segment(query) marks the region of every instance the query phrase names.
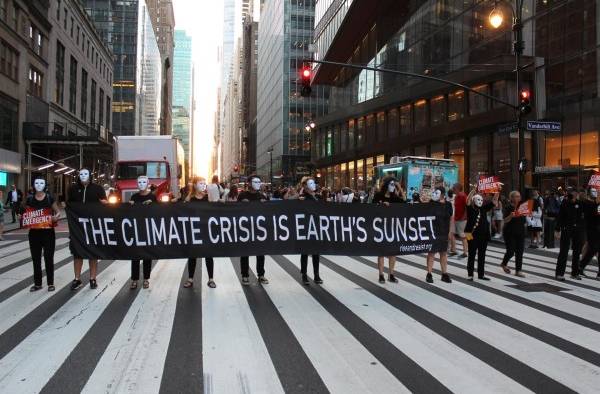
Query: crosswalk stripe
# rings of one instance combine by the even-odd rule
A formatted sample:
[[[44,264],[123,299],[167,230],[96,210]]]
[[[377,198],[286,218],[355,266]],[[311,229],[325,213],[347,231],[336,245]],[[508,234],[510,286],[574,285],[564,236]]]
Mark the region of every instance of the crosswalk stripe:
[[[27,259],[31,259],[31,254],[29,248],[28,241],[21,250],[16,250],[9,254],[11,255],[0,256],[0,269],[21,261]],[[57,251],[61,245],[65,245],[69,240],[65,238],[60,238],[56,240],[56,245]]]
[[[266,263],[271,284],[264,287],[267,293],[292,331],[324,382],[329,387],[335,387],[337,391],[347,393],[356,393],[409,392],[409,390],[404,386],[363,347],[357,340],[296,282],[289,283],[289,275],[278,266],[269,256]],[[285,256],[288,260],[299,256]]]
[[[323,287],[335,297],[340,300],[354,313],[386,338],[396,347],[428,371],[435,371],[436,378],[452,392],[472,393],[480,392],[480,387],[485,386],[487,392],[523,392],[527,389],[460,348],[411,317],[380,299],[375,295],[360,288],[350,281],[326,266],[321,266],[322,277],[326,278]],[[332,255],[330,260],[343,265],[346,258]],[[477,372],[468,375],[461,379],[455,378],[466,370]],[[297,256],[285,256],[297,266],[299,265]]]
[[[178,282],[184,267],[183,260],[172,261],[168,260],[162,260],[157,263],[154,272],[155,279],[160,276],[160,280],[154,281],[149,289],[145,289],[139,292],[98,363],[82,392],[87,393],[101,392],[118,393],[128,391],[148,393],[158,393],[164,360],[168,345],[179,287]],[[190,351],[201,351],[201,349],[190,349]]]
[[[29,244],[27,240],[23,241],[20,241],[14,244],[10,245],[7,246],[0,249],[0,258],[11,255],[12,254],[21,251],[28,250],[29,246]]]
[[[494,368],[505,372],[515,380],[534,391],[585,391],[595,374],[600,373],[600,368],[529,335],[535,330],[516,323],[518,329],[507,325],[513,318],[498,314],[449,293],[444,288],[453,284],[440,283],[432,285],[424,283],[422,274],[416,278],[408,274],[396,272],[406,282],[411,291],[400,291],[401,286],[388,286],[386,289],[442,319],[439,325],[449,324],[467,333],[477,329],[477,338],[482,341],[473,351],[479,352],[478,357],[489,364],[493,363]],[[369,274],[374,276],[375,267],[370,261],[358,260],[363,262],[363,266],[353,266],[353,274],[345,270],[348,275],[356,276],[356,283],[362,283]],[[463,333],[461,347],[474,347],[473,339],[466,341]],[[492,354],[486,354],[483,349],[488,346],[494,349]],[[499,361],[502,354],[510,356],[503,361]],[[435,293],[440,297],[431,297]],[[496,316],[497,320],[487,315]],[[343,270],[339,265],[337,270]],[[450,329],[444,333],[449,334]],[[433,323],[427,326],[432,327]]]
[[[3,265],[0,269],[0,275],[22,265],[27,264],[31,264],[32,260],[30,253],[25,255],[27,256],[22,259],[7,265]],[[63,250],[68,250],[68,247],[57,247],[55,250],[55,264],[60,260],[56,259],[56,254]],[[43,258],[42,261],[42,266],[44,266],[43,262]]]
[[[284,393],[283,389],[245,295],[230,260],[225,258],[216,258],[215,263],[215,277],[219,283],[215,291],[202,286],[202,312],[205,317],[202,322],[204,385],[204,393],[222,392],[227,393],[253,392],[270,393]]]
[[[110,301],[121,288],[122,284],[121,278],[126,278],[129,268],[126,264],[112,264],[100,274],[97,281],[104,284],[95,290],[83,288],[76,297],[70,298],[60,309],[13,349],[10,353],[0,360],[0,388],[0,392],[12,393],[39,392],[63,363],[73,349],[101,314]]]
[[[12,244],[13,244],[19,241],[17,240],[1,240],[0,243],[0,249]]]

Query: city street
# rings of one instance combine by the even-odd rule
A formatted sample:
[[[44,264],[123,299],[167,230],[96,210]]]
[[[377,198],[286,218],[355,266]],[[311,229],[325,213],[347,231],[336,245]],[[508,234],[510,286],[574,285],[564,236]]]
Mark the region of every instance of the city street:
[[[149,289],[129,290],[130,264],[126,261],[101,261],[97,291],[86,286],[73,293],[68,287],[73,276],[65,221],[57,229],[55,292],[29,292],[33,274],[25,232],[9,231],[0,247],[0,393],[62,392],[218,393],[315,392],[363,393],[436,392],[597,392],[600,366],[600,281],[596,280],[597,262],[587,272],[591,279],[560,283],[553,281],[556,252],[527,250],[524,266],[525,279],[503,274],[498,264],[504,248],[499,242],[489,246],[487,260],[490,282],[466,280],[465,260],[451,258],[452,284],[442,283],[436,273],[433,285],[425,283],[425,258],[421,255],[399,257],[396,273],[400,283],[378,284],[375,257],[324,256],[321,269],[324,285],[301,285],[299,270],[300,256],[267,256],[266,275],[271,284],[260,286],[252,274],[250,286],[241,286],[238,259],[218,258],[215,262],[216,290],[205,286],[206,268],[190,290],[181,287],[187,276],[185,260],[155,261]]]

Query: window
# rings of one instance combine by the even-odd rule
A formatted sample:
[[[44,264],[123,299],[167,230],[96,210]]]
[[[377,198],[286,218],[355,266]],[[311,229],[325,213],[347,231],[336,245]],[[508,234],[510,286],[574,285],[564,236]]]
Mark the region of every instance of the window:
[[[415,131],[421,130],[428,126],[427,105],[427,100],[420,100],[414,103],[414,107],[415,129]]]
[[[65,31],[67,30],[68,18],[68,12],[67,8],[64,8],[64,9],[63,27]]]
[[[340,146],[340,152],[342,152],[342,153],[346,151],[348,146],[348,128],[347,123],[343,123],[341,127]]]
[[[7,4],[8,0],[0,0],[0,19],[4,21],[8,20],[7,19]]]
[[[355,125],[356,123],[354,119],[350,119],[348,123],[348,140],[347,151],[351,151],[355,149]]]
[[[365,139],[365,119],[366,118],[362,117],[358,119],[357,124],[357,141],[356,145],[357,149],[361,149],[364,145]]]
[[[60,21],[61,15],[61,0],[57,0],[56,17],[57,20]]]
[[[340,145],[341,147],[340,138],[340,126],[339,124],[334,126],[334,153],[336,154],[340,153]]]
[[[385,114],[386,113],[382,111],[377,114],[377,124],[376,129],[377,141],[380,142],[385,140],[386,136]]]
[[[457,165],[459,170],[458,179],[458,183],[464,183],[464,161],[465,157],[464,146],[464,140],[462,139],[454,140],[449,142],[449,159],[454,160]]]
[[[71,23],[70,34],[71,38],[73,38],[74,32],[74,20],[75,19],[71,18]]]
[[[87,121],[87,95],[88,93],[87,88],[87,84],[88,74],[86,70],[82,68],[81,79],[81,98],[80,115],[81,119],[85,122]]]
[[[95,80],[91,79],[90,103],[90,124],[94,127],[95,127],[96,119],[96,100],[97,84]]]
[[[375,142],[376,138],[376,122],[375,115],[371,114],[366,117],[366,130],[365,139],[364,143],[370,143]]]
[[[412,133],[412,115],[411,106],[412,105],[408,104],[400,107],[400,135],[408,135]]]
[[[399,118],[398,109],[394,108],[388,111],[387,132],[388,138],[392,139],[398,137],[399,133]]]
[[[489,110],[489,100],[485,97],[480,95],[473,92],[469,92],[469,114],[474,115],[486,112]],[[481,85],[479,86],[473,87],[473,90],[484,94],[489,94],[489,85]]]
[[[38,70],[30,65],[29,74],[28,89],[28,93],[34,96],[41,98],[43,97],[43,74]]]
[[[4,74],[14,80],[18,80],[18,60],[19,56],[18,52],[4,41],[0,41],[0,73]]]
[[[57,40],[56,61],[56,73],[55,77],[56,81],[54,101],[58,104],[62,106],[64,101],[64,90],[65,54],[65,47]]]
[[[70,62],[70,73],[69,96],[69,111],[74,114],[76,113],[76,104],[77,82],[77,69],[78,65],[76,59],[71,55]]]
[[[489,175],[488,155],[489,149],[489,135],[478,135],[470,138],[470,150],[469,158],[470,162],[469,169],[469,182],[476,183],[481,175]]]
[[[104,114],[104,93],[103,89],[100,89],[99,92],[99,113],[98,120],[99,126],[102,126],[104,123],[104,118],[103,120]]]
[[[76,44],[79,45],[80,41],[80,37],[81,31],[80,33],[80,28],[81,27],[77,26],[77,31]]]
[[[464,118],[465,112],[465,94],[463,90],[460,90],[455,92],[448,95],[448,117],[449,121],[453,121]]]
[[[436,143],[432,144],[430,148],[431,152],[430,157],[434,158],[443,159],[445,158],[444,153],[444,143],[442,142],[440,143]]]
[[[445,122],[446,118],[446,106],[445,97],[443,95],[434,97],[430,100],[431,122],[431,126],[436,126],[441,124]]]

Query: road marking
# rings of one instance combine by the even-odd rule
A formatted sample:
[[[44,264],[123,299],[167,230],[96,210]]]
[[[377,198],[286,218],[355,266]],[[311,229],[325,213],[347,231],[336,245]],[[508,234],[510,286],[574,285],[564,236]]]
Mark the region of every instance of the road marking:
[[[4,291],[9,288],[15,284],[33,276],[33,264],[31,261],[28,263],[26,263],[1,274],[0,275],[0,293]],[[67,247],[62,250],[56,252],[54,257],[56,262],[66,259],[70,256],[70,252]],[[55,279],[55,284],[60,283],[56,277]],[[42,260],[42,268],[44,268],[44,263]],[[71,269],[71,276],[73,275],[72,267]],[[33,277],[31,283],[33,286]],[[42,279],[45,280],[45,277]]]
[[[29,244],[27,240],[18,244],[21,248],[14,250],[10,253],[0,257],[0,268],[5,267],[25,259],[31,258],[31,254],[29,248]],[[67,238],[60,238],[56,240],[56,249],[65,244],[69,242]],[[59,260],[55,258],[55,262]]]

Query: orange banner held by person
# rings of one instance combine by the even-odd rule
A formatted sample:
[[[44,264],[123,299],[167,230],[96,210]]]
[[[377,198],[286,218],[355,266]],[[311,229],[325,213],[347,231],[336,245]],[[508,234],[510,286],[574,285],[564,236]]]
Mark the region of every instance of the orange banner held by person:
[[[31,207],[27,207],[21,218],[23,227],[31,229],[47,229],[55,227],[56,223],[52,221],[53,213],[52,208],[46,208],[36,209]]]
[[[529,200],[529,201],[523,203],[519,206],[515,212],[515,216],[531,216],[533,211],[533,200]]]

